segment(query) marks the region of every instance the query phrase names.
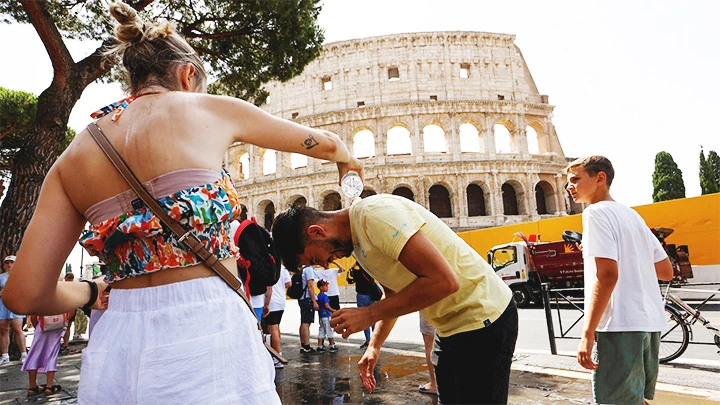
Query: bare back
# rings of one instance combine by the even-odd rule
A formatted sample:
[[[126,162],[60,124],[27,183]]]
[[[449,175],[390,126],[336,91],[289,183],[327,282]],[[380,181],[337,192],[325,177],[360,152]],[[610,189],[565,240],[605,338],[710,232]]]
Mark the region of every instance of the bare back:
[[[225,152],[233,141],[233,136],[221,120],[217,120],[212,112],[208,112],[206,98],[214,97],[198,93],[171,92],[155,95],[149,95],[138,98],[127,107],[116,122],[111,121],[111,114],[100,119],[98,125],[141,181],[147,181],[163,174],[181,169],[198,168],[220,172]],[[55,167],[68,197],[79,213],[83,213],[94,204],[130,189],[85,129],[75,139],[57,162]]]

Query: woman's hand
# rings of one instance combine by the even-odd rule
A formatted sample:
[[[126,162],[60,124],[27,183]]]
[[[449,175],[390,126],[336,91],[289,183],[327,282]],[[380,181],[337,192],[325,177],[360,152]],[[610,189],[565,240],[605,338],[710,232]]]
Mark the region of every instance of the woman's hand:
[[[337,165],[339,174],[339,178],[338,185],[341,185],[341,181],[344,175],[351,171],[357,172],[364,184],[364,164],[356,158],[351,156],[349,161],[345,163],[338,162]]]
[[[104,310],[108,308],[109,292],[110,287],[103,276],[94,280],[93,281],[97,284],[98,292],[98,297],[94,304],[91,307],[91,309]]]

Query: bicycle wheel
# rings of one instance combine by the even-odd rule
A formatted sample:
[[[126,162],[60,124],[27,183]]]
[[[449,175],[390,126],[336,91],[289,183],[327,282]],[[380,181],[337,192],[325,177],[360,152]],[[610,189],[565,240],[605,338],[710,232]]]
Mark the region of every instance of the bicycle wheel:
[[[660,363],[666,363],[675,359],[682,355],[687,348],[690,337],[690,330],[688,325],[682,321],[681,317],[678,311],[669,305],[665,305],[665,312],[668,329],[669,330],[661,335],[661,341],[659,351],[659,359]]]

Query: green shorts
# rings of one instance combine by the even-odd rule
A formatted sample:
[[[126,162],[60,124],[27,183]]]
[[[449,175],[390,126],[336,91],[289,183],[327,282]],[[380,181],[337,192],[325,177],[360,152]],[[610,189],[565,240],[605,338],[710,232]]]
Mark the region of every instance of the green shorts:
[[[592,384],[594,400],[599,404],[638,404],[643,403],[645,399],[653,399],[659,366],[659,356],[660,332],[596,332],[596,343],[593,353],[594,360],[598,365],[592,376]]]

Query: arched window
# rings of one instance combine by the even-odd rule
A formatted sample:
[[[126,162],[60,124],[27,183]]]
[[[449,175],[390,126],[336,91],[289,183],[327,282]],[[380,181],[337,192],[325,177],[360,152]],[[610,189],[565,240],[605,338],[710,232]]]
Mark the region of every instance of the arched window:
[[[291,153],[290,159],[291,167],[292,170],[303,167],[307,167],[308,163],[308,157],[305,155],[300,154],[296,153]]]
[[[449,192],[443,185],[435,185],[430,187],[429,194],[430,211],[440,218],[447,218],[452,217],[452,212]]]
[[[480,152],[481,150],[479,132],[477,128],[472,124],[467,123],[460,125],[459,129],[460,143],[460,148],[461,152]]]
[[[501,190],[502,190],[503,204],[504,215],[519,215],[517,198],[516,191],[513,186],[508,183],[503,183]]]
[[[526,126],[526,136],[528,144],[528,148],[529,154],[540,154],[539,146],[538,135],[535,129],[530,126]]]
[[[322,211],[334,211],[342,209],[342,201],[340,195],[336,192],[332,192],[324,197],[322,207]]]
[[[307,205],[307,201],[305,197],[301,196],[300,196],[293,201],[292,205],[305,206]]]
[[[360,196],[360,198],[363,198],[378,194],[373,190],[367,188],[363,190]]]
[[[356,158],[362,158],[371,157],[375,156],[375,144],[374,135],[372,131],[365,129],[356,133],[353,138],[353,146],[354,154]]]
[[[433,124],[424,127],[422,133],[423,133],[424,151],[427,152],[446,152],[447,148],[446,144],[445,133],[443,129],[440,126]]]
[[[238,171],[241,175],[243,179],[248,179],[249,177],[250,170],[249,161],[249,155],[247,152],[242,154],[239,160],[239,164]]]
[[[479,185],[475,184],[468,185],[466,190],[467,194],[468,214],[469,217],[478,216],[483,216],[487,215],[485,203],[485,197],[484,193],[482,189]]]
[[[242,221],[246,220],[248,217],[248,210],[246,206],[242,204],[241,205],[241,211],[239,220]]]
[[[400,196],[410,200],[414,202],[414,194],[409,188],[402,186],[397,188],[391,193],[394,195]]]
[[[496,149],[496,153],[501,154],[508,153],[512,153],[510,134],[508,130],[504,125],[496,124],[494,127],[495,143]]]
[[[264,152],[263,157],[263,174],[265,175],[272,174],[276,172],[276,151],[269,149]]]
[[[410,132],[405,128],[401,126],[395,126],[388,131],[387,136],[387,155],[401,155],[406,154],[408,155],[412,153],[412,149],[410,137]]]
[[[549,182],[545,181],[540,181],[535,187],[535,195],[537,207],[538,214],[541,215],[552,214],[557,211],[556,208],[554,190],[552,186]]]
[[[273,203],[269,202],[265,207],[264,214],[264,226],[268,231],[271,230],[274,219],[275,213],[275,208]]]

